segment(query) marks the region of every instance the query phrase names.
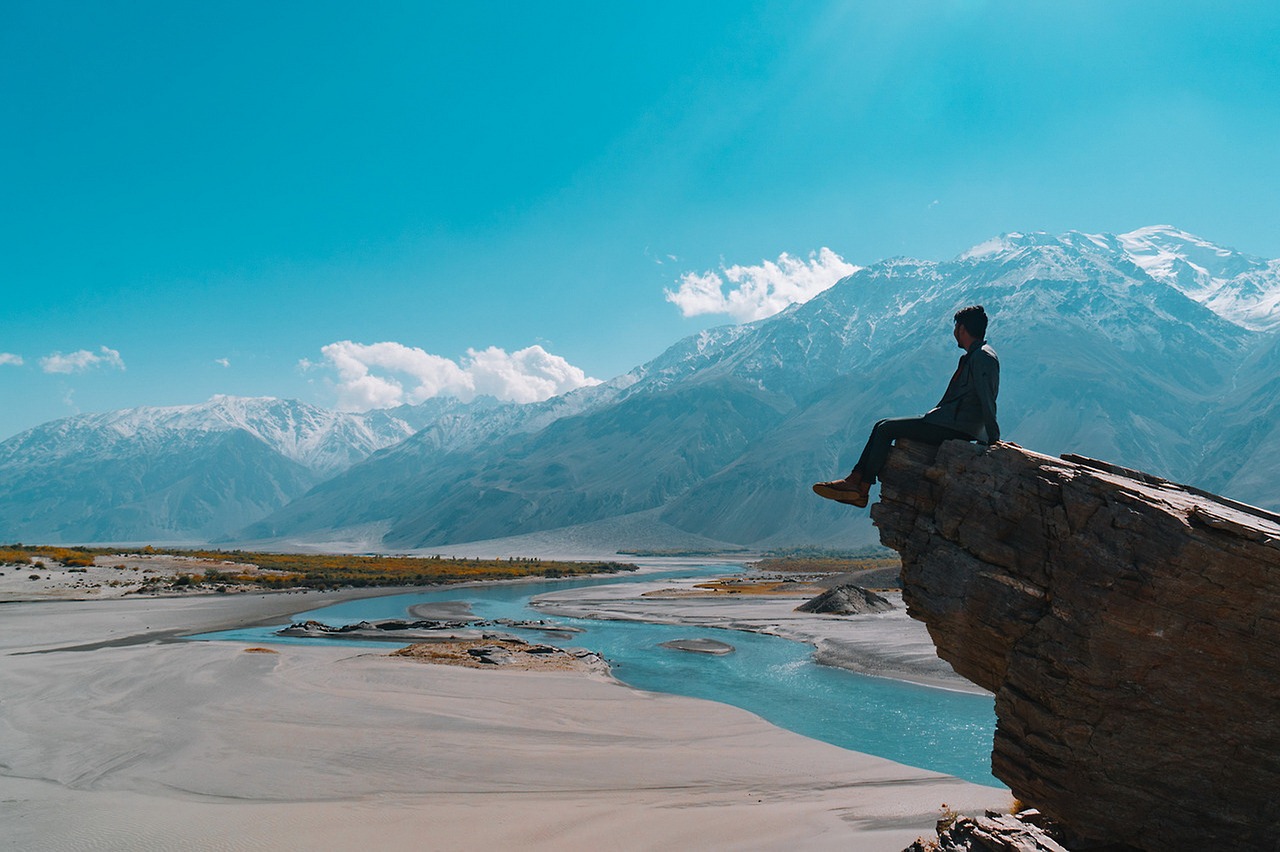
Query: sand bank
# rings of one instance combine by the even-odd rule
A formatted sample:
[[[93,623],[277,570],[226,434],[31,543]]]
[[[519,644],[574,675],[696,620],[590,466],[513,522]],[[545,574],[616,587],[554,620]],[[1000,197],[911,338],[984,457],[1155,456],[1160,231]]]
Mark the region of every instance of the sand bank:
[[[352,648],[275,646],[276,653],[246,653],[246,644],[155,641],[153,637],[275,619],[337,599],[334,594],[310,594],[10,604],[0,607],[0,781],[6,840],[13,849],[480,849],[689,848],[900,849],[918,835],[928,834],[942,804],[971,810],[1008,805],[1009,794],[806,739],[728,705],[637,691],[597,673],[528,673],[427,665]]]
[[[37,559],[37,564],[0,564],[0,602],[47,600],[94,600],[124,597],[144,591],[147,581],[162,578],[172,579],[183,574],[204,574],[212,570],[227,575],[278,575],[283,572],[260,569],[255,565],[227,560],[204,559],[178,554],[134,554],[95,556],[93,565],[81,567],[63,565],[50,559]],[[147,597],[190,595],[190,591],[145,589]],[[230,583],[229,587],[236,591],[255,590],[255,586]]]
[[[540,643],[532,644],[515,637],[488,637],[484,638],[449,638],[415,643],[393,652],[392,656],[409,658],[422,663],[452,665],[480,669],[492,668],[524,671],[597,673],[606,676],[611,673],[607,662],[597,655],[584,649],[568,650]]]

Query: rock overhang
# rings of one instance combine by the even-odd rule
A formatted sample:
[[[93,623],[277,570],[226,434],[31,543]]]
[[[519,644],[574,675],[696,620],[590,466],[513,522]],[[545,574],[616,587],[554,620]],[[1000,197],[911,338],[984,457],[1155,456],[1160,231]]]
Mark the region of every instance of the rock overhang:
[[[953,440],[937,447],[904,442],[894,450],[882,475],[881,500],[871,508],[883,542],[902,554],[904,597],[910,615],[925,622],[941,656],[964,676],[996,694],[997,723],[992,770],[1024,801],[1036,805],[1087,837],[1152,849],[1203,849],[1206,843],[1270,843],[1280,815],[1280,682],[1280,516],[1136,471],[1076,456],[1055,458],[1003,443],[990,448]]]

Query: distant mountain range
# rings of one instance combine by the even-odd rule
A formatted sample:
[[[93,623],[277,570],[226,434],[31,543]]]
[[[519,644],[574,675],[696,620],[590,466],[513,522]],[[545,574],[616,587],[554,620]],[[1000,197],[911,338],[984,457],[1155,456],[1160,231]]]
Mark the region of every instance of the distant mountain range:
[[[0,537],[7,541],[200,541],[223,536],[258,519],[377,450],[402,441],[431,419],[431,412],[414,409],[353,414],[330,411],[293,400],[251,399],[220,396],[200,405],[133,409],[100,414],[79,415],[41,425],[0,444]]]
[[[653,361],[611,381],[533,405],[442,399],[385,412],[336,413],[288,400],[216,398],[204,405],[85,415],[45,424],[0,444],[0,540],[61,541],[234,539],[293,544],[340,541],[364,549],[408,550],[591,525],[737,545],[858,545],[875,539],[865,515],[813,497],[808,483],[847,472],[875,419],[924,412],[937,400],[959,355],[950,336],[951,314],[964,305],[982,302],[993,320],[988,337],[1002,359],[1000,418],[1005,438],[1037,450],[1097,456],[1269,507],[1280,505],[1280,261],[1250,257],[1164,225],[1117,235],[1014,233],[986,241],[947,263],[894,258],[865,267],[808,302],[756,323],[712,329],[681,341]]]

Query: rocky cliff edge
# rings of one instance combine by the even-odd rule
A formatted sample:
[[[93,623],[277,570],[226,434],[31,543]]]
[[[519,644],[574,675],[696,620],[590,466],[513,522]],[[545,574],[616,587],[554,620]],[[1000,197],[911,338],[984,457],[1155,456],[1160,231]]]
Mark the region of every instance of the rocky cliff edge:
[[[892,452],[872,514],[884,543],[902,556],[904,595],[910,615],[926,623],[941,656],[962,675],[994,693],[997,719],[992,769],[1020,800],[1047,813],[1081,837],[1148,850],[1280,849],[1280,516],[1149,475],[1080,457],[1052,458],[1004,443],[990,448],[951,440],[938,448],[905,442]]]

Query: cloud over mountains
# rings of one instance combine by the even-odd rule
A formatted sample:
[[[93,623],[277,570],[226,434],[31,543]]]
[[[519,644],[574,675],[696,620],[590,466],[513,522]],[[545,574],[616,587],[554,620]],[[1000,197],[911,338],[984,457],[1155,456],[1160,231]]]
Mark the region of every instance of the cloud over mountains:
[[[578,367],[536,345],[510,353],[492,346],[482,350],[470,349],[460,362],[393,341],[365,344],[344,339],[321,348],[324,363],[300,362],[305,369],[327,366],[337,372],[335,384],[339,409],[357,411],[419,403],[438,396],[449,396],[468,402],[479,396],[490,396],[502,401],[526,403],[541,401],[580,387],[600,384]]]
[[[682,275],[678,289],[665,291],[667,300],[677,305],[685,317],[707,314],[726,314],[738,322],[748,322],[773,316],[792,304],[806,302],[860,268],[848,263],[829,248],[824,247],[804,261],[782,252],[776,262],[767,260],[756,266],[735,265],[701,273],[687,272]]]

